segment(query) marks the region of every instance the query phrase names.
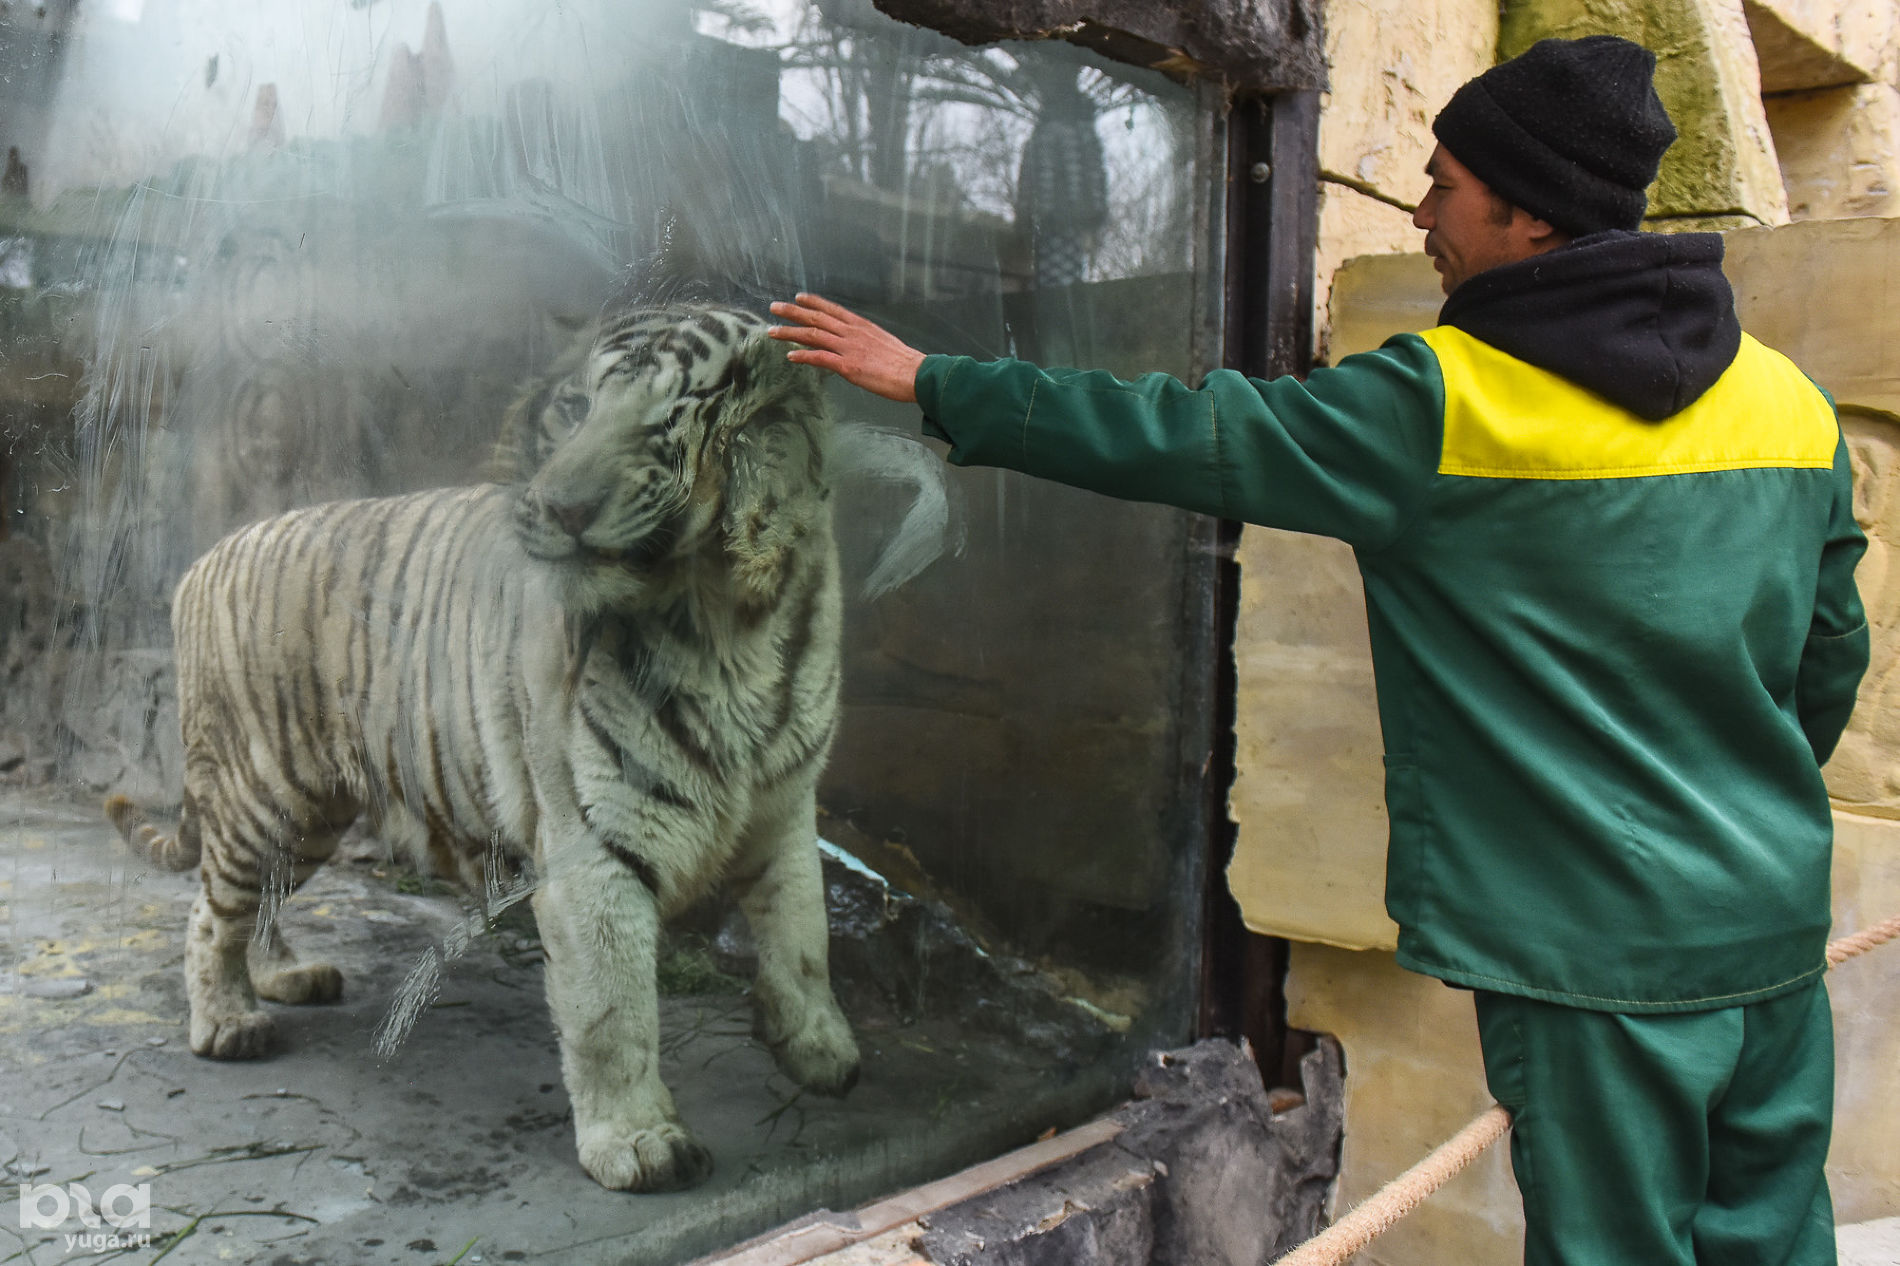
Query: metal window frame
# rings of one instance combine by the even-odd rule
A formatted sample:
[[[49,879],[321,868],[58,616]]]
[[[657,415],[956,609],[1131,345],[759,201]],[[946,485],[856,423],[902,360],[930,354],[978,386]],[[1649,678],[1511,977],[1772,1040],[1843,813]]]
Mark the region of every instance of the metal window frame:
[[[1298,91],[1236,102],[1227,119],[1222,364],[1253,377],[1302,376],[1312,368],[1318,205],[1318,92]],[[1206,782],[1208,824],[1196,1036],[1245,1036],[1270,1084],[1298,1084],[1297,1060],[1307,1047],[1286,1028],[1284,991],[1288,943],[1249,932],[1223,879],[1234,852],[1238,832],[1226,809],[1236,770],[1237,681],[1234,657],[1240,578],[1235,555],[1241,524],[1223,519],[1214,526],[1215,587],[1212,644],[1209,648],[1214,756]]]

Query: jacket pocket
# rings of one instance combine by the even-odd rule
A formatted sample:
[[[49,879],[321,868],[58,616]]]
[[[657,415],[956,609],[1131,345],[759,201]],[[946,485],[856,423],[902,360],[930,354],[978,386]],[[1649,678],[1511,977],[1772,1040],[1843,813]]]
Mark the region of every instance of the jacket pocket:
[[[1422,920],[1422,911],[1429,898],[1429,862],[1433,845],[1431,819],[1424,800],[1421,771],[1409,756],[1385,755],[1385,799],[1390,828],[1385,896],[1388,913],[1403,928],[1416,928]]]

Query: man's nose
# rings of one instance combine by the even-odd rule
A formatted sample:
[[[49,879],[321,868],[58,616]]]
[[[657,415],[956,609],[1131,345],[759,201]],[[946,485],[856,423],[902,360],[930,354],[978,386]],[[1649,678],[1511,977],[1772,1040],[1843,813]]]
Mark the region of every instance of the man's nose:
[[[1414,227],[1421,230],[1429,230],[1435,225],[1428,208],[1428,200],[1422,200],[1414,211],[1411,220]]]

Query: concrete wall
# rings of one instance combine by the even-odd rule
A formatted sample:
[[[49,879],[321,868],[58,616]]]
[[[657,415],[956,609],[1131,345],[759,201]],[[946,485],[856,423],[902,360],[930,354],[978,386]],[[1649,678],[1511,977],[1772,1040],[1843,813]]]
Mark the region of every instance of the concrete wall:
[[[1229,877],[1251,928],[1295,940],[1288,980],[1289,1021],[1338,1036],[1346,1054],[1346,1132],[1336,1204],[1342,1209],[1370,1193],[1460,1126],[1486,1102],[1470,997],[1396,968],[1382,899],[1384,837],[1380,753],[1360,590],[1349,552],[1334,542],[1250,530],[1246,541],[1239,643],[1241,766],[1233,804],[1242,843]],[[1859,514],[1874,543],[1860,575],[1874,628],[1875,656],[1854,723],[1827,775],[1837,809],[1836,934],[1900,913],[1900,725],[1888,696],[1900,687],[1900,585],[1888,581],[1900,561],[1900,375],[1900,316],[1888,298],[1900,290],[1900,219],[1856,219],[1735,232],[1728,237],[1728,269],[1746,328],[1791,356],[1838,397],[1857,463]],[[1830,981],[1839,1039],[1837,1132],[1829,1169],[1842,1222],[1900,1214],[1900,949],[1887,948],[1843,966]],[[1362,1255],[1366,1262],[1512,1263],[1520,1259],[1521,1220],[1504,1149],[1499,1148]],[[1333,345],[1340,355],[1377,345],[1387,334],[1430,325],[1438,302],[1437,279],[1423,255],[1354,259],[1333,287]]]

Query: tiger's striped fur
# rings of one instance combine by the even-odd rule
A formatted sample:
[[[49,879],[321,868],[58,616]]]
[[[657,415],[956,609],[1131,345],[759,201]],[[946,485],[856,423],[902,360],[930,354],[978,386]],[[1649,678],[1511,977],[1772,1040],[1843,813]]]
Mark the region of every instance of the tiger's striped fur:
[[[859,1053],[829,987],[826,916],[814,832],[815,787],[837,719],[841,603],[825,461],[829,418],[814,371],[787,363],[756,316],[712,305],[672,305],[608,321],[567,373],[517,409],[514,462],[530,480],[315,506],[259,522],[226,538],[193,565],[176,589],[173,617],[186,762],[182,817],[176,837],[162,837],[122,800],[108,810],[131,846],[160,865],[200,865],[201,889],[190,918],[186,962],[192,1050],[222,1059],[261,1055],[272,1023],[256,1000],[325,1001],[342,989],[333,967],[298,964],[278,932],[274,905],[321,866],[359,812],[435,870],[483,892],[531,865],[547,982],[584,1168],[607,1188],[659,1189],[697,1182],[710,1167],[658,1076],[655,953],[659,923],[723,879],[734,887],[758,943],[760,1027],[785,1072],[808,1088],[840,1094],[855,1081]]]

